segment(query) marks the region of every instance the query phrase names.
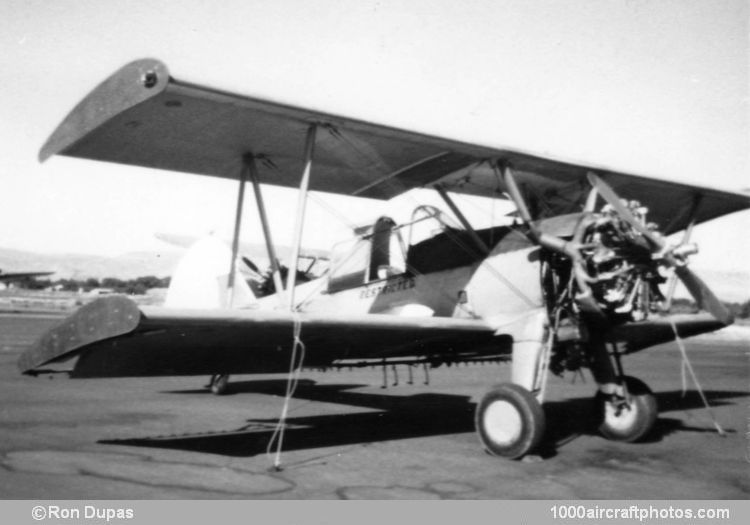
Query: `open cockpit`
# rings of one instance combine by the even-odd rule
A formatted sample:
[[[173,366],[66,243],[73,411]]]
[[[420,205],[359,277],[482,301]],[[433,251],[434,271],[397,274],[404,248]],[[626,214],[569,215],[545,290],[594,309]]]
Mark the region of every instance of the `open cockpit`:
[[[529,240],[519,227],[506,225],[490,227],[477,230],[468,230],[440,209],[429,205],[422,205],[415,208],[408,223],[398,224],[390,217],[382,216],[372,224],[356,229],[356,237],[337,244],[332,248],[328,282],[328,292],[332,293],[400,275],[413,276],[443,271],[478,264],[504,240],[502,251],[528,246]]]

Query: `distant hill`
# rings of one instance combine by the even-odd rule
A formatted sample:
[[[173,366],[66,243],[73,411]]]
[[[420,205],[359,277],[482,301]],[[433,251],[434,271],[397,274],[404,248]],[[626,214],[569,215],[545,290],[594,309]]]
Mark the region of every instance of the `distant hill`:
[[[64,278],[84,279],[91,277],[99,279],[111,277],[127,280],[143,276],[154,275],[158,277],[170,276],[183,252],[169,249],[159,252],[135,252],[123,254],[115,257],[81,254],[41,254],[10,249],[0,248],[0,269],[7,272],[24,270],[33,271],[55,271],[49,278],[53,280]]]

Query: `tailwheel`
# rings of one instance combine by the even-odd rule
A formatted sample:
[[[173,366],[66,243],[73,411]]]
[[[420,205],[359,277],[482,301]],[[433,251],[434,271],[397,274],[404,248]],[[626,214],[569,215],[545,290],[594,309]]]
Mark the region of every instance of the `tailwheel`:
[[[545,417],[540,402],[526,389],[514,383],[504,383],[495,386],[484,396],[478,405],[475,416],[475,423],[480,440],[489,454],[513,459],[517,459],[530,452],[538,446],[543,436],[545,428]]]
[[[211,377],[209,385],[211,392],[216,395],[222,395],[226,394],[228,390],[229,378],[229,374],[216,374]]]
[[[658,413],[658,409],[655,397],[647,385],[634,377],[625,376],[625,383],[627,390],[627,397],[611,396],[597,392],[595,399],[600,423],[598,430],[606,438],[614,441],[635,442],[647,435],[655,423]]]

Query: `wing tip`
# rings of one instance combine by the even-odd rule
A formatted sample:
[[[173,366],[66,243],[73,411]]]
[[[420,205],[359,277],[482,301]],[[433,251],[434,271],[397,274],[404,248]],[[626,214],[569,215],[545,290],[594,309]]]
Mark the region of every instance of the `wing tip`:
[[[145,58],[130,62],[108,77],[82,99],[53,131],[38,153],[38,160],[42,163],[54,155],[63,153],[92,131],[118,113],[158,94],[166,87],[170,79],[169,68],[161,61],[154,58]]]
[[[140,321],[142,313],[136,303],[124,296],[114,295],[113,296],[100,298],[81,307],[61,322],[47,331],[27,349],[21,354],[17,362],[18,369],[25,375],[36,375],[38,368],[52,362],[66,359],[76,354],[84,347],[92,343],[134,331]]]

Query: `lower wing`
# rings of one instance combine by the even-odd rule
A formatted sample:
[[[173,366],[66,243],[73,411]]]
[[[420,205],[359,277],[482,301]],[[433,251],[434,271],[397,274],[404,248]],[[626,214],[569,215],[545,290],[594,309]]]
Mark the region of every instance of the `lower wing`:
[[[49,370],[51,366],[77,358],[70,370],[72,377],[126,377],[172,375],[198,375],[220,373],[272,373],[289,371],[294,334],[298,331],[306,350],[304,366],[325,367],[340,363],[363,364],[377,360],[395,360],[408,363],[410,358],[433,363],[501,358],[510,354],[512,343],[510,336],[496,336],[493,329],[481,321],[449,318],[414,318],[385,315],[342,316],[259,310],[199,310],[155,308],[142,309],[125,297],[113,296],[99,299],[83,307],[41,337],[20,357],[18,365],[22,372],[32,375]]]
[[[715,319],[711,314],[705,313],[697,314],[682,314],[651,318],[645,321],[627,323],[613,328],[608,335],[610,339],[619,343],[623,352],[632,353],[659,344],[675,340],[675,330],[681,339],[717,330],[727,325]]]

